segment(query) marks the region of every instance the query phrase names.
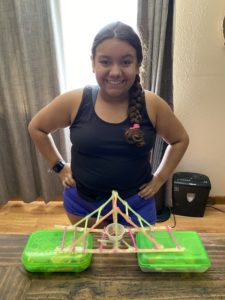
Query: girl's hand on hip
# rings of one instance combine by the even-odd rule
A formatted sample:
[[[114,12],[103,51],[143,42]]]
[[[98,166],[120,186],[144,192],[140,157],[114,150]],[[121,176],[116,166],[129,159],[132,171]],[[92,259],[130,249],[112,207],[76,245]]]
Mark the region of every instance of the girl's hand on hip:
[[[66,163],[62,170],[58,173],[59,176],[62,182],[63,186],[68,188],[71,187],[76,186],[76,183],[72,176],[72,174],[71,167],[69,163]]]
[[[140,188],[140,192],[137,194],[142,198],[147,199],[154,196],[159,190],[160,188],[163,184],[164,183],[160,177],[154,175],[152,179],[152,180],[147,183],[143,184]]]

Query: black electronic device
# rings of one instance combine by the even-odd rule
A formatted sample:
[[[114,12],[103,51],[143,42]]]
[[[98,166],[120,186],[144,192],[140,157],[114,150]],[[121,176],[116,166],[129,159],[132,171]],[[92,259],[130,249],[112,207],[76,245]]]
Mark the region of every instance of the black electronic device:
[[[186,216],[199,217],[203,217],[204,215],[206,205],[211,187],[210,179],[205,175],[199,173],[183,172],[178,172],[173,174],[172,199],[172,211],[174,214]]]

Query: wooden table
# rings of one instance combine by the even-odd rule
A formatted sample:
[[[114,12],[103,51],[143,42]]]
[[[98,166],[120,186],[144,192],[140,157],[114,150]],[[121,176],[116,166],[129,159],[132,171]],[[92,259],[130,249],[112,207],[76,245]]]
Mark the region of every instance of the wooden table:
[[[204,273],[145,273],[141,271],[137,263],[136,255],[132,254],[126,255],[122,254],[114,255],[94,255],[91,266],[85,271],[81,273],[29,273],[25,271],[20,261],[21,254],[29,235],[7,234],[0,235],[0,300],[21,300],[66,299],[87,300],[91,299],[98,300],[103,299],[107,300],[116,299],[120,300],[127,299],[133,299],[137,300],[146,299],[155,299],[159,300],[164,299],[225,299],[225,233],[215,234],[210,233],[200,235],[211,259],[212,265],[210,269]]]

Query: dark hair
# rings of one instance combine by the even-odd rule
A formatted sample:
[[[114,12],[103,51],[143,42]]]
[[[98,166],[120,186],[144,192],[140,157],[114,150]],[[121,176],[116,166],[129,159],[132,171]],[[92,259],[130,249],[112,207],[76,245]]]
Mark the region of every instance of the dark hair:
[[[116,22],[107,25],[98,32],[94,39],[91,50],[93,59],[95,58],[97,46],[105,40],[112,38],[116,38],[125,41],[129,44],[136,50],[136,54],[137,62],[141,65],[143,58],[143,53],[141,41],[137,33],[128,25],[121,22]],[[135,81],[129,91],[129,97],[128,114],[130,121],[132,125],[137,124],[141,125],[142,117],[142,111],[145,104],[144,93],[143,89],[140,82],[140,76],[136,75]],[[142,146],[145,144],[143,131],[139,128],[129,128],[125,130],[125,136],[128,142],[128,143],[135,144],[138,146]]]

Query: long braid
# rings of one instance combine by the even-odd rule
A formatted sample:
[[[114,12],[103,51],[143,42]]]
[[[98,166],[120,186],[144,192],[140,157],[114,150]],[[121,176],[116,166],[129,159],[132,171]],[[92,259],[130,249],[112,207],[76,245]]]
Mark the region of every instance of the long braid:
[[[142,87],[140,83],[140,76],[136,74],[136,78],[134,83],[130,89],[129,96],[128,115],[131,123],[133,127],[128,128],[125,132],[125,136],[129,144],[136,144],[137,146],[141,146],[145,145],[144,134],[140,127],[142,120],[142,112],[144,104],[144,92]]]

